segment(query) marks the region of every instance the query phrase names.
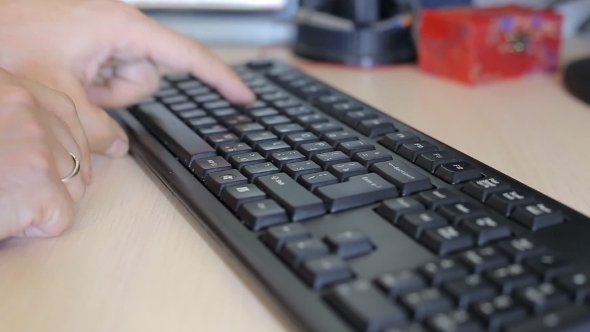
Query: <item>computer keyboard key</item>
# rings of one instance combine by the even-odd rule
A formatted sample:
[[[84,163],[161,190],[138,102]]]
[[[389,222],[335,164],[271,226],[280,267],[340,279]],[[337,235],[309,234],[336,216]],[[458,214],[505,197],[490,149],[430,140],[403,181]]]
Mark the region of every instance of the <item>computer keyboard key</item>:
[[[366,141],[361,140],[357,140],[355,141],[351,141],[339,143],[336,147],[336,149],[341,151],[347,155],[351,157],[355,154],[361,152],[374,150],[375,149],[374,145],[373,145]]]
[[[535,286],[529,286],[515,293],[515,297],[527,306],[533,313],[538,314],[562,307],[567,306],[570,302],[567,294],[559,290],[551,283],[543,283]]]
[[[312,192],[317,188],[328,185],[335,184],[339,182],[337,178],[333,175],[326,171],[321,172],[303,175],[299,177],[298,182],[304,186],[307,189]]]
[[[228,160],[233,167],[237,169],[241,170],[242,167],[253,164],[265,162],[265,158],[256,152],[249,152],[245,153],[237,154],[231,156]]]
[[[180,91],[176,90],[178,89],[170,88],[164,88],[154,93],[154,96],[160,98],[160,99],[177,96],[180,96]]]
[[[387,180],[391,182],[399,188],[401,196],[404,196],[430,189],[433,187],[432,183],[428,177],[420,173],[410,166],[403,162],[398,160],[393,160],[391,161],[383,162],[374,164],[370,167],[370,171],[377,173]]]
[[[285,210],[272,199],[267,199],[265,200],[252,202],[243,204],[238,210],[237,215],[243,220],[245,225],[255,231],[258,231],[264,228],[288,222],[288,216]]]
[[[282,124],[290,123],[291,121],[289,118],[283,115],[277,115],[273,116],[269,116],[259,119],[259,123],[268,128],[272,128],[274,126]]]
[[[193,109],[195,110],[182,111],[177,113],[177,116],[181,119],[186,122],[187,121],[194,118],[199,118],[208,116],[208,115],[205,111],[197,109]]]
[[[335,254],[343,259],[346,259],[366,254],[372,251],[374,247],[368,236],[357,230],[351,230],[327,235],[324,240]]]
[[[341,181],[345,181],[351,177],[360,175],[368,173],[368,169],[363,166],[357,162],[347,162],[349,163],[337,164],[333,165],[328,168],[328,171],[333,174]]]
[[[316,217],[326,213],[326,208],[321,200],[303,187],[285,173],[279,173],[271,175],[263,176],[256,179],[255,183],[263,189],[270,197],[274,199],[282,206],[286,209],[290,217],[293,221],[297,221]]]
[[[257,69],[265,69],[273,67],[275,63],[272,59],[259,59],[255,60],[252,60],[247,62],[246,66],[250,68]]]
[[[309,130],[313,133],[319,137],[326,133],[333,132],[342,131],[343,127],[333,122],[325,122],[323,123],[316,123],[309,126]]]
[[[480,207],[468,202],[463,202],[459,203],[455,203],[441,206],[436,211],[455,225],[459,224],[460,221],[465,219],[474,217],[483,216],[484,212],[481,207]]]
[[[422,324],[418,323],[412,323],[414,324],[403,326],[404,327],[390,328],[383,331],[385,332],[431,332],[431,330],[426,328]]]
[[[454,162],[442,164],[435,170],[434,174],[439,177],[443,180],[449,183],[454,184],[460,183],[480,178],[482,177],[482,175],[477,167],[474,166],[469,163],[462,161]]]
[[[220,133],[218,134],[213,134],[208,136],[206,140],[210,145],[216,148],[220,147],[219,146],[231,143],[236,143],[240,141],[239,137],[232,133]]]
[[[474,315],[482,320],[491,332],[499,332],[502,327],[510,323],[521,321],[523,321],[528,315],[526,308],[514,300],[510,296],[504,295],[500,295],[491,299],[479,302],[471,306],[471,310]]]
[[[292,107],[296,107],[301,105],[301,102],[297,100],[292,98],[289,98],[287,99],[275,101],[271,104],[274,104],[272,105],[279,109],[284,109]]]
[[[320,114],[314,113],[310,113],[312,114],[308,114],[297,116],[295,119],[295,121],[305,128],[312,124],[320,123],[324,123],[329,121],[329,119],[324,116]]]
[[[293,242],[297,240],[303,240],[311,238],[311,234],[309,230],[299,223],[293,223],[272,227],[267,229],[263,235],[261,236],[261,240],[265,243],[274,251],[278,253],[287,242]]]
[[[423,141],[418,142],[410,143],[405,143],[400,146],[397,150],[397,154],[398,154],[408,160],[414,162],[418,157],[420,155],[424,153],[436,151],[438,150],[438,147],[430,143]]]
[[[342,317],[348,320],[358,331],[369,332],[378,332],[390,327],[402,326],[408,322],[408,317],[404,310],[399,306],[390,301],[373,286],[370,282],[363,280],[336,286],[333,291],[328,294],[327,299],[334,309],[340,313]]]
[[[364,108],[357,103],[345,101],[347,102],[345,102],[337,103],[325,109],[325,111],[336,118],[341,119],[348,112],[357,110],[361,110]]]
[[[260,153],[264,158],[269,158],[272,153],[288,151],[292,149],[289,145],[282,141],[263,141],[256,146],[256,151]]]
[[[264,94],[268,94],[270,95],[277,92],[279,90],[273,86],[269,84],[270,85],[264,85],[255,87],[251,89],[255,94],[259,95]]]
[[[327,245],[317,239],[306,239],[287,242],[280,251],[280,255],[288,264],[294,268],[298,268],[302,262],[312,259],[329,255],[329,249]]]
[[[301,176],[306,174],[315,173],[322,171],[321,167],[311,161],[299,161],[301,162],[289,163],[282,167],[281,171],[287,174],[296,180]]]
[[[322,139],[332,146],[336,146],[337,144],[342,142],[358,140],[358,136],[355,134],[351,132],[347,131],[340,131],[338,132],[330,132],[323,134]]]
[[[577,331],[581,332],[590,330],[590,309],[584,306],[569,306],[567,307],[558,309],[530,319],[522,322],[511,324],[504,329],[504,332],[550,332],[565,331],[572,332]]]
[[[246,106],[243,106],[243,109],[247,111],[256,109],[261,108],[267,107],[267,105],[264,101],[258,100],[257,100],[252,103]],[[251,88],[254,88],[256,86],[251,86],[253,85],[251,84],[255,82],[252,82],[248,84]],[[255,84],[258,86],[259,86],[256,82]],[[260,82],[265,82],[263,81],[257,81]]]
[[[243,174],[247,177],[249,181],[253,182],[258,177],[278,173],[279,169],[276,166],[269,162],[264,163],[256,164],[246,166],[241,170]]]
[[[438,286],[444,282],[460,278],[468,275],[468,270],[463,266],[455,259],[447,258],[437,260],[435,261],[429,262],[419,267],[418,271],[428,279],[431,285]]]
[[[237,115],[236,115],[225,117],[221,119],[220,120],[221,123],[229,128],[232,128],[237,125],[252,122],[251,118],[245,115],[241,115],[239,114]]]
[[[179,113],[179,116],[185,118],[187,113],[183,113],[186,115],[182,116],[179,112],[193,111],[197,110],[197,106],[195,103],[191,102],[185,102],[187,103],[183,103],[172,105],[170,106],[170,110],[174,112]],[[194,117],[199,116],[205,116],[206,114],[205,112],[201,110],[200,114],[203,114],[201,115],[197,115]]]
[[[246,112],[251,118],[255,119],[259,119],[265,117],[277,115],[279,115],[279,111],[277,109],[270,107],[265,107],[267,108],[262,108],[254,109],[250,111]]]
[[[303,144],[298,147],[298,149],[306,158],[310,159],[316,154],[321,153],[330,152],[334,150],[332,146],[325,142],[315,142]]]
[[[353,160],[361,163],[364,167],[369,167],[375,163],[377,163],[392,160],[391,156],[381,151],[373,150],[372,151],[358,152],[353,155]]]
[[[475,236],[477,245],[483,245],[495,241],[507,238],[512,236],[512,231],[509,225],[502,222],[497,221],[493,218],[485,216],[479,217],[467,218],[462,221],[460,225]]]
[[[423,276],[411,270],[402,270],[402,271],[386,273],[378,277],[376,281],[377,285],[385,291],[389,297],[394,299],[401,295],[427,288],[427,283]]]
[[[292,163],[306,160],[305,156],[298,151],[286,151],[282,152],[271,153],[270,160],[277,168],[281,169],[284,165],[288,163]]]
[[[251,184],[244,185],[227,187],[223,190],[220,197],[222,201],[228,205],[235,213],[241,205],[247,203],[266,199],[266,194],[257,187]]]
[[[437,314],[431,317],[426,320],[426,325],[436,332],[478,332],[483,331],[481,323],[477,319],[473,318],[469,312],[465,310],[456,310],[450,312]]]
[[[292,107],[284,109],[283,112],[286,115],[292,118],[294,118],[300,115],[306,114],[313,113],[313,110],[308,107],[304,106],[298,106],[296,107]]]
[[[460,253],[458,256],[460,262],[469,267],[471,272],[478,274],[486,270],[497,268],[509,265],[509,259],[494,247],[490,246],[485,247],[476,248]]]
[[[510,217],[530,229],[535,231],[559,224],[564,222],[564,218],[562,212],[551,208],[541,203],[519,206],[517,206],[512,212]]]
[[[354,275],[348,264],[338,257],[330,255],[329,256],[308,260],[301,264],[298,271],[301,276],[309,285],[315,289],[319,289],[329,285],[351,279]]]
[[[510,185],[504,181],[492,177],[478,180],[474,180],[467,183],[463,189],[463,191],[482,202],[484,202],[492,193],[503,192],[509,189]]]
[[[357,126],[360,121],[364,120],[375,119],[379,116],[373,111],[362,109],[364,110],[353,111],[345,113],[344,117],[342,119],[343,122],[347,124],[351,127],[353,128]]]
[[[195,159],[211,157],[215,156],[215,150],[173,114],[166,109],[163,105],[154,103],[155,104],[141,105],[136,109],[135,114],[139,121],[165,145],[186,167]]]
[[[432,211],[427,211],[423,212],[419,212],[409,213],[402,216],[398,224],[398,227],[416,239],[419,239],[422,235],[423,232],[427,229],[433,229],[446,226],[450,224],[443,217],[436,213]]]
[[[462,278],[444,283],[442,287],[446,293],[450,294],[455,300],[459,308],[467,309],[469,305],[477,301],[481,301],[487,299],[492,298],[497,295],[495,287],[479,275],[473,274]]]
[[[240,154],[252,151],[251,147],[245,143],[239,142],[240,143],[236,143],[222,144],[218,146],[217,151],[222,157],[227,159],[231,156],[236,154]]]
[[[534,198],[521,193],[516,191],[506,191],[504,192],[491,194],[485,203],[503,214],[508,216],[516,206],[525,205],[534,203]]]
[[[397,132],[393,133],[387,134],[379,141],[379,143],[395,153],[401,145],[405,143],[418,142],[419,138],[415,135],[411,133],[407,132]]]
[[[420,238],[421,242],[439,256],[445,256],[452,253],[470,248],[475,245],[475,240],[471,234],[459,228],[452,226],[445,226],[434,229],[426,229]]]
[[[400,197],[386,200],[378,207],[376,211],[383,217],[387,220],[395,224],[398,222],[401,217],[405,214],[424,211],[425,209],[424,205],[412,198],[408,197]]]
[[[196,159],[192,161],[189,167],[193,173],[198,178],[203,181],[206,175],[211,172],[215,172],[229,170],[233,167],[223,158],[219,156],[215,156],[208,158]]]
[[[255,148],[257,144],[262,142],[269,141],[276,141],[278,140],[277,136],[272,133],[267,131],[262,131],[264,132],[257,132],[248,134],[244,137],[244,141],[250,145],[251,146]]]
[[[231,116],[235,116],[239,115],[239,113],[236,109],[229,107],[227,108],[218,108],[211,111],[210,112],[211,115],[218,119],[226,118]]]
[[[509,255],[514,262],[518,263],[522,262],[526,258],[531,257],[538,256],[545,253],[547,249],[544,245],[540,245],[534,244],[531,240],[524,238],[516,238],[514,239],[508,240],[501,242],[497,245],[500,250]]]
[[[340,151],[336,151],[332,152],[320,153],[312,157],[312,161],[321,166],[325,170],[331,166],[337,164],[345,163],[350,161],[350,158]]]
[[[300,145],[308,143],[316,142],[319,140],[317,136],[309,132],[305,132],[301,133],[297,133],[289,134],[285,136],[284,141],[288,144],[294,149],[297,149]]]
[[[344,97],[337,95],[326,95],[324,96],[319,97],[315,100],[321,105],[330,105],[341,102],[345,101]]]
[[[283,92],[279,91],[271,93],[269,93],[262,94],[259,99],[266,101],[266,102],[270,102],[280,100],[289,98],[289,96]]]
[[[373,138],[376,137],[395,132],[396,129],[393,123],[388,120],[382,119],[370,119],[366,120],[362,120],[357,124],[355,129],[365,136]]]
[[[419,193],[416,197],[416,199],[423,203],[423,204],[429,208],[434,209],[442,205],[456,203],[460,202],[463,200],[460,195],[445,188]]]
[[[202,108],[203,108],[210,111],[217,109],[223,108],[227,108],[231,106],[232,105],[228,102],[224,100],[218,100],[216,101],[206,102],[202,104]]]
[[[497,286],[501,290],[502,294],[507,295],[511,294],[515,290],[538,284],[538,280],[537,276],[526,269],[521,265],[517,264],[513,264],[508,266],[485,271],[484,274],[486,278]]]
[[[284,139],[285,136],[290,134],[297,133],[301,133],[305,131],[305,129],[298,124],[294,123],[289,123],[285,124],[281,124],[274,126],[271,130],[271,132],[278,136],[280,139]]]
[[[574,300],[577,305],[583,304],[590,296],[590,277],[587,273],[579,272],[574,272],[572,273],[568,273],[557,277],[555,281],[556,285],[570,294]]]
[[[556,277],[560,275],[568,273],[572,271],[574,267],[571,261],[567,260],[562,257],[552,254],[543,254],[543,255],[531,257],[527,259],[525,259],[523,263],[526,267],[542,276],[543,280],[547,282],[552,280]]]
[[[203,87],[194,88],[185,90],[184,92],[187,96],[192,97],[203,95],[207,94],[211,92],[211,89],[203,86]]]
[[[208,173],[205,178],[204,182],[206,186],[218,196],[220,196],[221,192],[225,187],[232,186],[244,185],[248,183],[247,178],[242,175],[238,170],[232,169],[232,170],[213,172]]]
[[[208,93],[208,94],[193,96],[192,98],[195,102],[200,103],[212,102],[213,101],[220,100],[221,98],[218,94],[214,93]]]
[[[319,84],[311,84],[313,85],[308,85],[301,88],[299,90],[304,97],[309,99],[314,97],[317,96],[325,95],[330,93],[328,89],[325,87]]]
[[[164,104],[170,105],[188,102],[189,101],[188,97],[181,95],[174,95],[176,96],[164,97],[166,98],[161,98],[161,102],[166,103]]]
[[[181,82],[175,85],[177,87],[182,90],[187,90],[204,87],[203,84],[197,81],[192,80],[190,81]]]
[[[211,125],[207,125],[199,127],[194,129],[201,137],[206,138],[213,134],[226,133],[228,132],[227,128],[221,125],[217,124],[209,124]]]
[[[208,127],[219,123],[217,121],[215,118],[208,116],[204,117],[201,117],[188,119],[187,122],[190,127],[196,130],[199,128],[204,127]]]
[[[422,320],[429,316],[453,310],[454,306],[451,299],[436,288],[429,288],[403,295],[399,299],[400,303],[411,312],[414,320]]]
[[[332,213],[371,204],[390,198],[397,197],[397,190],[393,185],[386,181],[377,174],[372,173],[370,174],[354,176],[348,179],[348,181],[336,184],[324,186],[317,189],[313,192],[326,202],[329,211]]]
[[[449,152],[445,151],[437,151],[433,152],[428,152],[420,154],[415,160],[415,164],[428,171],[432,173],[435,172],[436,168],[441,165],[452,162],[457,162],[458,160],[455,155]]]

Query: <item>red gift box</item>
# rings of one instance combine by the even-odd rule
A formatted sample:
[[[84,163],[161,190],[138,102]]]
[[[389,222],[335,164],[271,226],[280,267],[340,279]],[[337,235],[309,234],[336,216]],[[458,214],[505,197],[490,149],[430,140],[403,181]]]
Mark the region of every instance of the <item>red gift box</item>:
[[[550,10],[538,10],[516,6],[504,6],[500,7],[476,8],[423,9],[418,43],[420,68],[428,72],[458,80],[470,84],[475,84],[540,72],[552,71],[557,67],[560,47],[562,17],[557,13]]]

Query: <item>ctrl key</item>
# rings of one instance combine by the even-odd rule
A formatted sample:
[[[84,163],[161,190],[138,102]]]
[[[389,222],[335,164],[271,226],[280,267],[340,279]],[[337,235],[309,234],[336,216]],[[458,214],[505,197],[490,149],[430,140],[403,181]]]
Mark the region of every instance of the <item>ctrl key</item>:
[[[395,327],[403,325],[407,322],[407,314],[402,308],[390,301],[373,286],[368,281],[362,280],[336,286],[331,293],[328,294],[326,299],[338,312],[360,331],[371,332],[381,331],[390,327]]]
[[[245,225],[254,230],[257,231],[267,227],[283,223],[288,222],[288,217],[286,211],[281,207],[272,199],[267,199],[261,201],[246,203],[239,208],[237,215],[243,220]]]

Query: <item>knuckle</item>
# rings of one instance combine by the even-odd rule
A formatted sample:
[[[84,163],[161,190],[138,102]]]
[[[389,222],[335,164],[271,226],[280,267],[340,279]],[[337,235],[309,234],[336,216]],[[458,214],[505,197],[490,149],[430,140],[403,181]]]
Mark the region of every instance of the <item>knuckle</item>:
[[[0,90],[0,100],[2,100],[4,104],[12,105],[22,107],[35,107],[37,103],[35,97],[32,92],[25,88],[17,85],[12,85],[8,86],[3,86]]]
[[[59,107],[60,111],[66,114],[71,115],[77,114],[76,109],[75,103],[74,103],[73,99],[66,94],[58,91],[56,91],[55,94],[59,104]]]
[[[20,153],[17,157],[20,161],[19,163],[23,168],[28,170],[39,176],[47,177],[51,173],[52,167],[52,153],[41,144],[34,144],[25,149],[22,149]]]

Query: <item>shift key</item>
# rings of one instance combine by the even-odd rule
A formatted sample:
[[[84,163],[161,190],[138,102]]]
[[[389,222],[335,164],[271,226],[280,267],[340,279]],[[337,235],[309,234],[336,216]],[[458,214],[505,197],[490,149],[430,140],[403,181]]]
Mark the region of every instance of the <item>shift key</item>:
[[[285,173],[278,173],[270,175],[258,177],[255,182],[264,191],[286,209],[290,217],[293,221],[297,221],[311,218],[322,215],[326,213],[326,208],[322,200],[311,193]]]
[[[216,155],[215,150],[185,124],[161,104],[155,103],[152,104],[142,105],[138,107],[135,113],[138,120],[164,144],[184,165],[188,166],[195,159],[212,157]]]

